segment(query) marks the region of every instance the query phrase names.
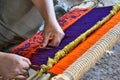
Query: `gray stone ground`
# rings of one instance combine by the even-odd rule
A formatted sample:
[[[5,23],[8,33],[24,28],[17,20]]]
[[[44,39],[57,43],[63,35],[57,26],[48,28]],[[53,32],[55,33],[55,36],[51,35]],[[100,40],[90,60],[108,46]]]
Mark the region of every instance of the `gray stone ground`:
[[[120,80],[120,41],[110,50],[114,53],[108,54],[107,54],[96,63],[95,66],[94,66],[84,75],[83,76],[80,80]]]

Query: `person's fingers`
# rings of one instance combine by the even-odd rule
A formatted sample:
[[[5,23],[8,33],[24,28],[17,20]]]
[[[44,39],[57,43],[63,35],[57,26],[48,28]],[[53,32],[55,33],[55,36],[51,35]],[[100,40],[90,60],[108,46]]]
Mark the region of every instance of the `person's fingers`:
[[[21,75],[19,75],[13,78],[2,78],[2,80],[26,80],[28,77]]]
[[[25,80],[29,77],[28,76],[20,75],[18,75],[13,79],[18,80]]]
[[[24,61],[22,57],[22,60],[20,60],[19,64],[17,68],[17,69],[22,70],[27,70],[27,72],[30,68],[30,65],[25,61]]]
[[[29,74],[27,70],[23,69],[18,69],[18,72],[16,72],[17,74],[12,77],[16,80],[18,79],[21,80],[26,80],[24,79],[28,78]]]
[[[43,42],[43,46],[41,47],[46,47],[49,41],[50,34],[45,34],[44,37]]]
[[[27,75],[28,74],[28,70],[26,70],[22,68],[19,68],[15,69],[15,70],[12,74],[11,72],[11,77],[14,77],[18,75]]]
[[[55,38],[53,38],[53,41],[52,39],[48,45],[49,46],[54,46],[55,47],[59,45],[60,41],[59,39]]]
[[[5,76],[3,76],[3,80],[26,80],[28,78],[28,74],[27,73],[17,72],[17,74],[9,74]]]
[[[55,35],[53,39],[52,39],[48,45],[50,46],[54,46],[54,47],[58,46],[63,38],[64,37],[60,36]]]
[[[24,62],[24,64],[22,64],[22,69],[29,70],[30,69],[30,65],[29,64]]]
[[[20,70],[22,74],[22,75],[26,76],[30,74],[29,73],[28,70],[21,69],[23,70]]]
[[[24,57],[23,56],[23,61],[27,62],[30,66],[31,64],[31,63],[29,59]]]

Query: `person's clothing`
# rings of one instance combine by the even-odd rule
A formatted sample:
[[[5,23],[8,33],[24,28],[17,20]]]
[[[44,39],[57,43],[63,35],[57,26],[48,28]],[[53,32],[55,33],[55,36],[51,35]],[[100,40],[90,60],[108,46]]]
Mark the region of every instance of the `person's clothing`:
[[[35,34],[38,28],[42,21],[42,18],[40,14],[33,5],[34,4],[30,1],[32,0],[0,0],[0,50],[3,46],[7,46],[3,44],[6,44],[20,42],[20,40],[22,40],[26,39],[30,37],[34,34]]]
[[[0,51],[5,49],[2,48],[5,47],[6,49],[6,45],[8,48],[9,44],[11,48],[11,45],[17,45],[15,44],[19,43],[35,34],[38,30],[39,32],[42,28],[43,30],[44,24],[40,25],[42,26],[39,25],[43,22],[42,18],[40,14],[35,7],[34,7],[32,2],[30,1],[32,0],[0,0]],[[67,12],[67,11],[65,7],[60,5],[56,5],[55,8],[56,17],[58,18],[60,17]],[[37,29],[39,28],[39,30]],[[40,26],[40,29],[39,27]]]

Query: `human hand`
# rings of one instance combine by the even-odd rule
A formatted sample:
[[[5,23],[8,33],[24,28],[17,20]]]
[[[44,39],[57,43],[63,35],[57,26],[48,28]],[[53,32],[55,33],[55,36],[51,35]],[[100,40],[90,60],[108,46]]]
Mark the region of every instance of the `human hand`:
[[[46,0],[32,0],[32,1],[42,16],[45,21],[44,33],[43,46],[41,47],[45,48],[48,44],[48,46],[52,46],[55,47],[59,45],[65,34],[64,33],[60,27],[56,19],[56,17],[53,5],[53,0],[48,0],[50,1]],[[51,40],[49,39],[52,38]]]
[[[43,46],[44,47],[46,47],[48,45],[49,46],[53,46],[54,47],[58,46],[65,35],[58,23],[57,21],[49,21],[49,22],[45,24],[44,33]]]
[[[26,80],[26,79],[28,75],[28,71],[31,64],[31,61],[30,63],[29,59],[23,57],[15,54],[12,54],[0,52],[0,74],[3,78],[5,80],[13,80],[11,79],[20,80]]]

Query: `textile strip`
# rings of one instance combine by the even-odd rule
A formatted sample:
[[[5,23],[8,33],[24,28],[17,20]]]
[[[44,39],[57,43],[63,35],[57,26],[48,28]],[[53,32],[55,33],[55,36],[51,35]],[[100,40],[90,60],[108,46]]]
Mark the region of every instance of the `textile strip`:
[[[18,54],[25,57],[30,58],[31,58],[33,54],[35,54],[38,49],[42,46],[43,41],[43,37],[44,35],[42,30],[41,32],[40,32],[36,34],[32,37],[23,42],[19,45],[14,48],[9,52],[13,53]],[[90,9],[76,9],[72,11],[69,12],[62,17],[58,19],[58,21],[63,30],[67,29],[67,28],[80,18],[92,10],[92,8],[88,8]]]

